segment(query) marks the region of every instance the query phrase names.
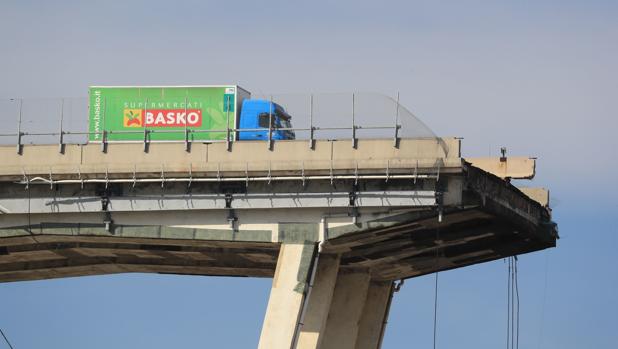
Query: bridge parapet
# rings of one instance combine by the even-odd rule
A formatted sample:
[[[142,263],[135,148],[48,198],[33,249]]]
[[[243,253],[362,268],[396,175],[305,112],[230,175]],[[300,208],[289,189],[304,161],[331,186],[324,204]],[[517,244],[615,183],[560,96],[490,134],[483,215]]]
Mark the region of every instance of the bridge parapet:
[[[141,144],[120,143],[110,144],[106,152],[102,152],[98,144],[76,145],[67,145],[63,153],[57,152],[57,147],[50,145],[39,145],[25,146],[21,154],[16,154],[13,147],[0,147],[0,155],[5,161],[0,170],[0,179],[20,179],[25,176],[58,179],[76,179],[81,177],[85,179],[107,174],[107,178],[119,178],[134,174],[149,175],[187,175],[219,177],[228,176],[250,176],[258,173],[308,175],[369,173],[392,174],[418,174],[457,171],[461,168],[460,143],[458,139],[402,139],[398,147],[393,147],[392,140],[366,139],[359,140],[355,149],[349,140],[317,141],[313,149],[309,148],[305,141],[276,141],[272,149],[268,149],[263,141],[236,142],[231,151],[227,151],[226,143],[194,143],[189,151],[185,151],[183,143],[153,143],[145,153]]]

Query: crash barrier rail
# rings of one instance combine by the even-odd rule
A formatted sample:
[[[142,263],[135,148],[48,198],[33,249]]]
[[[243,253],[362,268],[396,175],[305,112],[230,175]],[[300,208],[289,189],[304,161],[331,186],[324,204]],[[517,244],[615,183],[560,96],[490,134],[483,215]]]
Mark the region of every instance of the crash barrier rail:
[[[353,147],[357,148],[358,138],[393,138],[393,147],[398,147],[401,138],[431,139],[439,139],[422,121],[399,103],[399,93],[395,99],[384,95],[372,93],[328,94],[274,94],[265,96],[255,95],[251,98],[269,100],[283,106],[288,114],[292,115],[292,123],[297,127],[277,127],[273,121],[273,112],[269,112],[268,138],[264,140],[271,151],[275,140],[272,134],[276,131],[290,131],[295,133],[297,140],[306,140],[312,150],[317,139],[350,139]],[[106,152],[109,143],[134,141],[109,140],[111,135],[142,134],[141,141],[146,153],[150,143],[165,142],[184,142],[186,151],[190,151],[192,142],[226,142],[228,151],[232,151],[232,144],[239,132],[265,131],[265,128],[243,129],[232,127],[229,112],[225,117],[227,127],[218,129],[194,129],[185,122],[184,128],[168,129],[159,129],[144,127],[137,130],[106,130],[104,126],[99,132],[91,132],[88,123],[88,98],[31,99],[14,99],[0,100],[0,144],[15,144],[17,153],[21,155],[23,144],[58,144],[58,152],[63,153],[66,144],[86,144],[91,137],[97,134],[100,141],[89,141],[101,144],[101,151]],[[181,140],[156,140],[151,137],[159,134],[183,135]],[[195,140],[192,136],[207,133],[218,135],[220,140]],[[12,119],[16,120],[16,132],[11,132],[7,127]],[[389,121],[376,124],[376,119]],[[449,151],[443,143],[444,153]]]

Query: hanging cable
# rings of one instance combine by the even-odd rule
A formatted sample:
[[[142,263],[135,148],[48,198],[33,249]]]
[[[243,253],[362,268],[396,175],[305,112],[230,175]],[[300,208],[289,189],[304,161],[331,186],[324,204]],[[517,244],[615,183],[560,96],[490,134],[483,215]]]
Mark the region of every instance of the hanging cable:
[[[511,296],[510,292],[511,288],[511,261],[510,257],[508,258],[507,259],[508,268],[507,279],[507,328],[506,335],[507,333],[506,340],[506,349],[510,349],[510,336],[511,332],[510,329],[511,313],[510,308],[511,310]]]
[[[511,297],[511,349],[514,349],[515,327],[515,312],[514,291],[514,268],[515,268],[513,259],[511,256],[511,271],[510,275],[511,283],[511,287],[510,291]]]
[[[549,259],[549,255],[546,249],[545,252],[545,264],[544,281],[543,294],[541,306],[541,311],[539,331],[538,339],[537,344],[537,349],[541,348],[543,341],[543,328],[545,313],[546,299],[548,279]]]
[[[437,320],[438,298],[438,278],[439,272],[436,271],[435,274],[434,297],[434,310],[433,333],[433,349],[436,349],[437,343]],[[436,231],[436,253],[435,257],[434,268],[437,270],[440,253],[441,251],[439,247],[440,239],[440,223],[437,224]]]
[[[10,349],[14,349],[4,332],[3,332],[1,328],[0,329],[0,333],[4,339],[4,340],[9,347]]]
[[[438,277],[439,273],[437,271],[435,274],[435,279],[434,300],[434,313],[433,334],[433,349],[436,349],[437,326],[437,317],[438,297]]]
[[[507,349],[518,349],[519,345],[519,313],[520,309],[519,302],[518,276],[517,263],[517,256],[507,258],[508,269],[507,277],[507,337]]]
[[[517,325],[515,328],[515,335],[516,333],[515,342],[515,349],[519,349],[519,282],[517,276],[517,256],[513,256],[513,262],[515,267],[515,271],[514,275],[515,279],[515,295],[516,299],[515,299],[517,306],[516,311],[517,309],[516,317],[517,321]]]

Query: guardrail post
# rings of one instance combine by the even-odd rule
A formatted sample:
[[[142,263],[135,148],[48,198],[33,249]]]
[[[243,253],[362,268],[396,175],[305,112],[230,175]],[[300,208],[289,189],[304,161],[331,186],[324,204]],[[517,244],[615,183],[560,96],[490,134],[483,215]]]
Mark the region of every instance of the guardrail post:
[[[102,131],[101,149],[101,151],[104,153],[108,152],[107,151],[107,131],[105,130]]]
[[[190,145],[189,134],[189,130],[185,129],[185,150],[186,152],[190,152]]]
[[[185,97],[185,127],[184,131],[185,149],[186,152],[190,152],[189,134],[188,125],[187,127],[188,119],[188,109],[187,105],[188,101],[187,97]]]
[[[23,99],[19,98],[19,115],[18,124],[17,143],[17,154],[20,155],[22,154],[22,146],[21,139],[23,134],[21,131],[22,115],[23,103]]]
[[[226,148],[229,153],[231,151],[230,128],[229,123],[230,119],[229,114],[229,104],[227,109],[226,116]]]
[[[105,97],[104,101],[102,118],[101,125],[102,123],[102,128],[101,151],[104,153],[108,152],[107,151],[107,131],[105,128],[105,123],[106,117],[105,119],[106,113],[107,100]]]
[[[149,131],[146,127],[144,130],[143,145],[143,150],[146,154],[147,153],[149,149],[148,148],[148,139]]]
[[[64,99],[61,99],[61,115],[60,120],[59,139],[59,146],[58,150],[60,154],[63,154],[64,152],[63,133],[64,134],[63,130],[63,126],[64,106]]]
[[[269,122],[268,141],[268,149],[272,151],[273,149],[272,129],[273,123],[272,112],[273,106],[272,95],[270,96],[269,109]]]
[[[399,100],[400,96],[399,92],[397,93],[396,108],[395,128],[394,141],[394,146],[395,148],[399,148],[400,139],[399,136],[399,130],[401,126],[400,126],[398,122],[399,116],[399,107],[400,105]]]
[[[144,130],[143,147],[143,151],[144,153],[148,153],[149,149],[149,132],[150,132],[144,122]],[[148,105],[147,106],[148,101],[147,97],[146,99],[144,109],[144,117],[146,117]]]
[[[313,94],[311,94],[310,97],[310,111],[309,116],[310,118],[309,123],[310,121],[309,134],[309,146],[311,150],[315,150],[314,131],[315,129],[313,125]]]
[[[357,149],[357,139],[356,134],[355,115],[355,95],[353,92],[352,97],[352,145],[354,149]]]

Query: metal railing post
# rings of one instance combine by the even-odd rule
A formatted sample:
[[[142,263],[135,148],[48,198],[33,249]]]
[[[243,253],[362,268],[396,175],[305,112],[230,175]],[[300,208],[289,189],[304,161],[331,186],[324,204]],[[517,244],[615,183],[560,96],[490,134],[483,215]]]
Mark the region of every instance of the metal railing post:
[[[143,152],[146,153],[149,151],[149,131],[146,125],[146,118],[148,106],[148,98],[146,98],[144,108],[144,128],[143,147]]]
[[[352,97],[352,145],[354,149],[357,149],[357,140],[356,133],[355,114],[355,95],[353,92]]]
[[[104,130],[102,126],[100,129],[101,142],[103,138],[103,132]],[[87,141],[90,141],[90,134],[88,134],[87,137],[88,137]],[[105,97],[103,97],[103,105],[105,105]],[[95,139],[97,139],[96,134],[100,132],[96,132],[95,135]],[[89,106],[90,109],[90,104]],[[90,133],[90,128],[89,131]],[[87,103],[89,104],[91,103]],[[103,110],[104,112],[104,109]]]
[[[270,96],[269,111],[269,123],[268,142],[268,148],[269,150],[273,150],[272,130],[273,122],[272,116],[273,102],[272,95]]]
[[[185,97],[185,127],[184,134],[185,146],[185,150],[186,152],[190,152],[189,138],[188,125],[187,126],[188,120],[188,99],[189,98]]]
[[[21,128],[22,118],[23,100],[21,97],[19,100],[19,114],[18,123],[17,144],[17,154],[20,155],[22,154],[22,143],[21,145],[22,133]]]
[[[63,128],[64,106],[64,100],[62,97],[61,102],[61,115],[60,120],[59,139],[59,147],[58,149],[59,153],[63,154],[64,152],[63,133],[64,135]]]
[[[313,125],[313,94],[311,94],[310,97],[310,108],[309,119],[310,124],[309,131],[309,146],[311,150],[314,150],[315,146],[314,137],[314,131],[315,129]]]
[[[106,151],[107,145],[106,147],[107,137],[107,131],[105,130],[102,131],[101,149],[101,150],[104,154]]]
[[[101,124],[102,122],[102,129],[101,150],[104,154],[107,150],[107,131],[105,128],[105,120],[106,112],[107,98],[104,98],[103,108],[102,119]]]
[[[231,151],[230,126],[229,103],[227,100],[224,100],[225,103],[227,103],[226,114],[226,143],[227,151],[229,152]]]
[[[399,129],[400,127],[398,119],[399,119],[399,109],[400,103],[399,105],[400,96],[399,92],[397,93],[396,108],[395,128],[394,141],[394,147],[397,148],[399,147]]]
[[[149,131],[145,128],[144,130],[143,137],[143,152],[147,153],[148,151],[148,135]]]

